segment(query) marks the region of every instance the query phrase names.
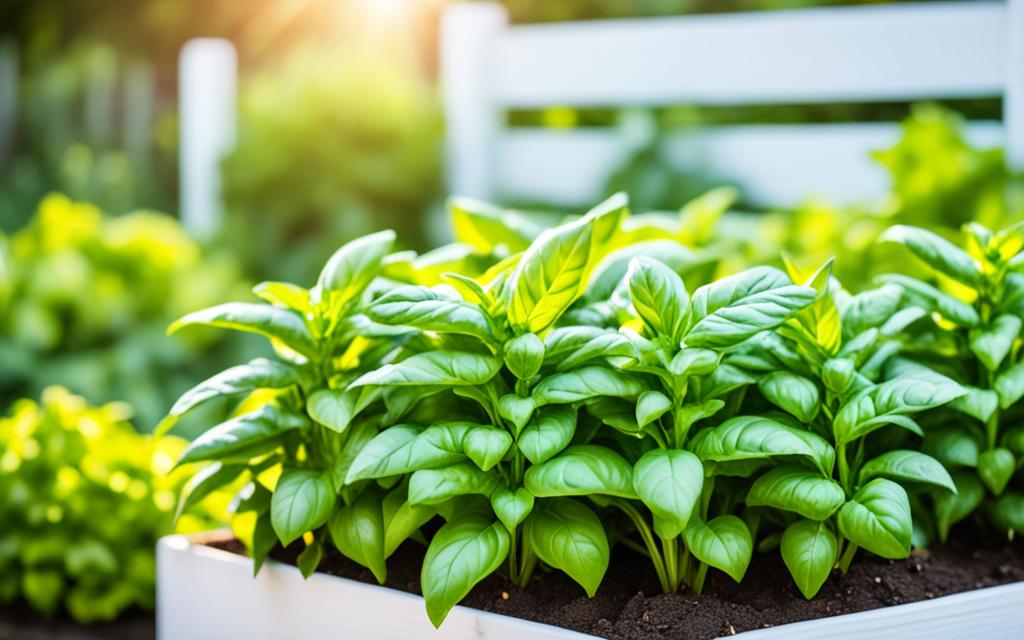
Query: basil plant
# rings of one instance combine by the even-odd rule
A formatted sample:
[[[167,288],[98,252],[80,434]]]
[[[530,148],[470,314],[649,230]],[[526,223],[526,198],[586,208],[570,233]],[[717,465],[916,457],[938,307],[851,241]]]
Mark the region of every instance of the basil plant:
[[[1024,309],[1024,225],[1018,224],[995,233],[975,222],[964,226],[965,250],[935,234],[915,227],[893,226],[881,238],[902,245],[932,269],[932,283],[902,275],[883,276],[883,280],[903,289],[908,303],[928,313],[906,345],[912,358],[960,382],[968,393],[935,419],[936,425],[925,437],[924,447],[950,468],[958,492],[938,495],[932,500],[933,528],[944,541],[951,526],[982,508],[998,530],[1024,533],[1024,485],[1019,470],[1024,458],[1024,429],[1020,399],[1024,394],[1024,359],[1021,352]]]
[[[429,617],[437,626],[478,581],[497,570],[524,587],[539,561],[566,572],[593,596],[609,563],[609,544],[600,519],[586,504],[568,498],[571,478],[533,473],[537,467],[565,449],[586,457],[595,452],[586,442],[593,429],[580,429],[577,403],[598,395],[638,395],[637,385],[610,368],[594,366],[557,367],[547,353],[554,326],[577,298],[627,212],[625,197],[616,195],[581,218],[541,233],[524,252],[513,254],[476,279],[453,273],[444,275],[447,284],[431,287],[408,285],[396,287],[373,301],[366,310],[372,321],[412,332],[395,361],[362,376],[347,385],[352,398],[380,397],[388,407],[389,426],[362,448],[347,471],[347,483],[375,480],[395,486],[394,515],[381,534],[390,541],[394,528],[415,529],[437,514],[446,521],[431,539],[423,564],[421,585]]]
[[[751,477],[744,501],[766,523],[782,531],[765,537],[763,547],[779,546],[785,564],[804,597],[813,598],[835,567],[845,572],[859,547],[885,558],[904,558],[909,554],[913,532],[909,488],[954,495],[956,490],[948,473],[937,460],[917,450],[919,443],[900,447],[908,435],[919,438],[924,432],[911,415],[949,403],[966,392],[959,384],[926,368],[899,366],[900,335],[923,316],[921,309],[901,309],[902,290],[890,285],[849,297],[830,276],[831,261],[812,274],[803,274],[788,264],[792,276],[817,292],[816,299],[773,332],[762,334],[732,355],[732,363],[758,374],[757,389],[763,402],[757,413],[738,416],[702,433],[695,449],[716,474]]]
[[[182,453],[177,464],[210,463],[188,483],[181,497],[179,513],[215,489],[237,481],[245,484],[233,503],[235,514],[248,514],[255,524],[247,534],[256,572],[275,544],[288,545],[303,537],[306,544],[297,564],[309,576],[320,562],[324,543],[331,540],[343,553],[368,565],[382,582],[385,576],[383,558],[361,555],[362,541],[353,527],[365,521],[379,522],[383,507],[379,487],[363,484],[346,485],[345,479],[358,451],[375,436],[384,416],[368,411],[356,421],[351,417],[361,409],[344,390],[349,383],[386,360],[402,339],[400,334],[374,324],[363,312],[369,292],[395,238],[388,230],[361,238],[342,247],[329,259],[312,290],[280,282],[266,282],[254,288],[262,303],[231,302],[189,314],[170,326],[171,332],[193,325],[207,325],[260,334],[270,339],[275,358],[261,358],[230,368],[195,386],[178,400],[158,430],[167,431],[179,417],[214,398],[233,396],[243,399],[235,416],[198,436]]]

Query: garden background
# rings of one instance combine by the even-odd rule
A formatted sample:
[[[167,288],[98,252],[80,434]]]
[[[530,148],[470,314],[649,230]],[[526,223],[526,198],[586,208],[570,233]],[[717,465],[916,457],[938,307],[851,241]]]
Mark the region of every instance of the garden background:
[[[226,300],[249,300],[251,286],[266,279],[310,283],[333,250],[346,241],[379,228],[394,228],[404,249],[422,251],[449,237],[432,222],[444,210],[443,113],[438,94],[438,24],[444,0],[255,0],[246,3],[190,0],[109,1],[39,0],[5,2],[0,9],[0,416],[0,559],[36,554],[43,568],[55,553],[78,554],[64,563],[72,573],[103,565],[129,526],[97,533],[94,544],[68,551],[60,534],[39,536],[39,527],[75,517],[44,508],[26,516],[19,504],[47,502],[66,489],[53,479],[72,450],[65,443],[48,449],[44,433],[88,416],[99,428],[79,445],[109,457],[104,485],[139,506],[137,591],[84,590],[65,606],[78,619],[107,618],[127,607],[145,606],[152,580],[145,556],[149,538],[166,529],[174,506],[174,479],[164,477],[171,454],[132,433],[151,433],[182,391],[228,364],[261,354],[262,343],[199,331],[167,337],[166,326],[181,315]],[[903,139],[873,157],[891,176],[890,192],[883,198],[840,207],[816,198],[791,211],[754,211],[744,200],[742,183],[715,196],[756,224],[757,238],[737,239],[720,217],[684,209],[686,243],[723,248],[722,273],[759,263],[778,263],[784,251],[815,265],[837,255],[835,274],[851,289],[894,265],[896,251],[875,247],[876,235],[895,222],[925,226],[953,239],[960,225],[974,219],[996,229],[1021,218],[1021,210],[1010,205],[1019,178],[1006,172],[1001,149],[974,148],[963,137],[962,120],[1000,118],[999,99],[930,104],[884,103],[695,108],[574,109],[568,106],[508,113],[509,122],[557,128],[607,126],[641,118],[651,133],[607,178],[607,192],[628,191],[635,211],[674,211],[717,185],[700,175],[674,172],[658,156],[660,134],[684,127],[738,123],[904,121]],[[221,166],[225,212],[224,226],[213,238],[190,238],[178,222],[178,55],[186,40],[203,36],[227,37],[239,52],[238,144]],[[514,23],[755,10],[781,11],[815,5],[872,3],[811,0],[504,0]],[[0,574],[0,603],[22,596],[40,611],[58,610],[65,579],[57,569],[40,569],[29,579]],[[203,528],[225,516],[215,499],[202,514],[178,523],[186,530]],[[187,438],[210,419],[193,415],[174,432]],[[510,203],[540,212],[538,219],[551,220],[552,207],[542,202]],[[28,440],[44,443],[43,451],[25,455]],[[35,460],[37,480],[28,480],[26,460]],[[155,474],[158,487],[138,486]]]

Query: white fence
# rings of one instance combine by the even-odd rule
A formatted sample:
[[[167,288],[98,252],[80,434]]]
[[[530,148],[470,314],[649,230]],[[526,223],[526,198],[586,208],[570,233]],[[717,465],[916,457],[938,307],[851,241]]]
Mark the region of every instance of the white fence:
[[[980,145],[1006,144],[1011,163],[1024,167],[1024,0],[933,3],[510,26],[502,5],[481,3],[457,4],[448,9],[442,23],[442,86],[448,120],[447,160],[450,192],[494,200],[536,200],[575,206],[593,201],[620,160],[625,142],[615,131],[596,129],[559,130],[505,127],[506,109],[569,106],[755,105],[1003,97],[1004,121],[971,123],[967,134]],[[881,193],[886,186],[883,173],[868,160],[869,151],[892,144],[899,133],[896,123],[853,123],[822,125],[740,125],[674,133],[665,143],[665,156],[676,168],[705,171],[711,178],[742,185],[748,201],[768,206],[796,204],[809,195],[823,195],[835,201],[862,200]]]

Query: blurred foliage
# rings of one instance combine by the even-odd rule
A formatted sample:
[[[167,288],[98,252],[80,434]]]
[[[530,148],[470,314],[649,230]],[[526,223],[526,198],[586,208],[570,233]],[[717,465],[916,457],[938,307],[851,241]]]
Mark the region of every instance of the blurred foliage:
[[[224,239],[254,277],[308,282],[340,243],[379,228],[394,228],[404,238],[422,238],[422,215],[428,205],[441,197],[441,113],[433,89],[421,76],[401,64],[319,53],[300,53],[250,79],[241,96],[238,147],[224,162],[223,184],[229,219]]]
[[[64,611],[82,623],[112,619],[128,608],[153,609],[155,602],[155,544],[158,537],[171,531],[177,496],[189,474],[182,469],[169,473],[187,442],[178,438],[139,436],[127,421],[131,409],[119,402],[97,407],[57,386],[43,392],[41,403],[25,399],[14,404],[7,416],[0,418],[0,605],[24,601],[33,609],[49,616]],[[225,519],[227,494],[215,493],[180,518],[177,531],[192,532],[207,529]]]
[[[94,205],[74,202],[60,194],[45,197],[31,223],[6,239],[0,234],[0,379],[0,407],[17,397],[34,396],[47,386],[60,383],[96,402],[131,400],[141,429],[150,430],[191,380],[217,369],[219,363],[247,345],[218,338],[215,334],[198,332],[182,338],[165,338],[166,324],[184,313],[223,299],[244,296],[247,292],[234,261],[221,254],[203,256],[200,247],[187,238],[175,219],[154,212],[142,211],[106,219]]]

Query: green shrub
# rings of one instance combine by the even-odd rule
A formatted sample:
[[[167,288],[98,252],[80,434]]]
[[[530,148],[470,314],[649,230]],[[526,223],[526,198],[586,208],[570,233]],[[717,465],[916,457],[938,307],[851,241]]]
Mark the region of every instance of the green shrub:
[[[129,608],[153,609],[155,595],[155,544],[158,537],[171,531],[177,493],[188,476],[182,470],[166,476],[186,443],[178,438],[156,439],[136,434],[129,422],[130,408],[117,402],[96,408],[58,386],[45,390],[41,402],[19,400],[0,421],[0,603],[7,604],[23,599],[34,610],[51,616],[64,610],[81,623],[112,619]],[[216,496],[182,517],[177,530],[188,533],[210,527],[218,520],[210,516],[226,507],[222,498]]]
[[[6,239],[0,236],[0,361],[0,407],[18,397],[33,396],[52,383],[63,385],[95,402],[130,400],[141,428],[151,429],[193,378],[215,369],[217,361],[238,347],[210,333],[167,341],[163,332],[169,320],[217,300],[235,297],[241,290],[236,264],[222,257],[206,256],[172,218],[152,212],[139,212],[107,219],[92,205],[74,202],[58,194],[44,199],[31,223]]]

